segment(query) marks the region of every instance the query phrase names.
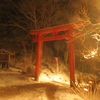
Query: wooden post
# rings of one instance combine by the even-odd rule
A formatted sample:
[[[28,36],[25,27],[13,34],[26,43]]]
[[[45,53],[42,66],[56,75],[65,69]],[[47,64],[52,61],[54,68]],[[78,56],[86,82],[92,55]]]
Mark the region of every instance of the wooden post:
[[[56,73],[60,72],[59,71],[59,66],[58,61],[58,57],[54,57],[54,58],[56,62]]]
[[[35,76],[35,80],[38,81],[39,80],[40,70],[40,62],[42,50],[42,43],[41,38],[41,34],[38,35],[37,48],[36,61],[36,65]]]
[[[75,58],[74,54],[75,56],[74,51],[74,41],[70,41],[72,42],[69,42],[69,58],[70,72],[70,85],[71,87],[75,86]]]
[[[8,56],[8,61],[7,64],[8,62],[7,67],[8,69],[10,65],[10,53]]]

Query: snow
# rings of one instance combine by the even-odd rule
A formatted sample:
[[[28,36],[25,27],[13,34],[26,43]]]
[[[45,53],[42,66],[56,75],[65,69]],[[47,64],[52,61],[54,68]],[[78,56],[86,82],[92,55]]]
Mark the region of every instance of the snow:
[[[72,88],[70,88],[68,84],[59,82],[59,81],[57,82],[56,80],[49,82],[51,81],[45,82],[35,82],[30,76],[30,80],[26,78],[23,78],[22,74],[18,70],[16,71],[9,70],[3,71],[5,70],[0,69],[0,80],[1,78],[0,83],[0,100],[84,100],[83,98],[74,92]],[[58,79],[60,76],[62,77],[61,75],[57,75],[59,76]]]

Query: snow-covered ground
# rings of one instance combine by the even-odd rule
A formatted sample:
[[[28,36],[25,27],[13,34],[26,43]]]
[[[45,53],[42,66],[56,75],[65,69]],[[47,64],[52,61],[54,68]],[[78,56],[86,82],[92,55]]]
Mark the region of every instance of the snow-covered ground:
[[[35,82],[31,77],[30,79],[24,78],[23,77],[21,73],[22,72],[17,71],[13,71],[9,70],[3,71],[5,70],[0,69],[0,100],[86,100],[84,99],[76,93],[74,92],[72,88],[69,87],[69,85],[58,82]]]

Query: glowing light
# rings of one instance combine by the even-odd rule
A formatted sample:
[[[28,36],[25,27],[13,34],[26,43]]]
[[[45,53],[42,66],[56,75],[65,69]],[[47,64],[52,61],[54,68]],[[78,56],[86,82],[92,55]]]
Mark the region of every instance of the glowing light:
[[[96,34],[91,35],[92,37],[93,38],[97,40],[98,41],[100,41],[100,35],[96,33]]]
[[[70,82],[64,82],[69,85],[70,85]]]
[[[86,88],[84,88],[84,91],[90,91]]]
[[[44,82],[48,82],[52,80],[45,74],[41,73],[39,79],[39,81]]]
[[[97,55],[97,50],[94,50],[89,53],[90,54],[84,55],[85,60],[86,59],[89,59],[95,57],[96,53]]]
[[[63,83],[69,85],[70,85],[69,79],[66,79],[69,81],[66,81],[65,77],[61,74],[59,74],[49,75],[49,76],[43,73],[41,73],[39,79],[40,82],[54,82]]]
[[[62,78],[57,75],[56,75],[52,77],[52,81],[62,82]]]
[[[92,51],[91,54],[94,55],[98,52],[95,51]]]

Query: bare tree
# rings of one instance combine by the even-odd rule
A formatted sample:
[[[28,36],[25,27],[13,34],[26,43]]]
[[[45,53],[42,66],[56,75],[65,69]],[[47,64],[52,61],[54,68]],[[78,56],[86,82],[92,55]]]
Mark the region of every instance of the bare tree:
[[[60,1],[58,0],[40,0],[42,1],[38,0],[39,1],[35,0],[24,0],[24,3],[23,0],[22,0],[18,3],[16,3],[12,0],[7,0],[8,4],[7,4],[9,8],[10,8],[8,12],[6,12],[6,16],[7,14],[9,19],[8,24],[9,26],[13,26],[18,27],[24,30],[37,29],[42,28],[49,27],[57,25],[61,25],[66,20],[62,18],[63,19],[59,18],[64,16],[64,12],[63,14],[65,7],[65,5],[60,4]],[[7,26],[7,23],[6,24]]]
[[[71,22],[80,21],[78,20],[83,20],[89,23],[85,25],[87,26],[78,31],[84,31],[84,33],[91,33],[94,31],[91,31],[91,24],[92,24],[91,22],[95,20],[93,19],[98,19],[94,16],[92,17],[90,16],[94,14],[92,13],[96,11],[96,8],[92,2],[89,1],[91,0],[21,0],[17,1],[13,0],[7,0],[6,2],[5,0],[5,5],[2,6],[3,10],[6,13],[2,13],[4,17],[2,24],[2,26],[3,26],[7,27],[7,34],[8,34],[14,37],[13,39],[9,39],[9,40],[5,38],[3,41],[8,41],[11,43],[16,41],[16,45],[20,48],[22,47],[25,48],[25,46],[28,46],[30,42],[28,41],[32,39],[31,38],[29,34],[29,31],[33,29],[33,30],[45,28],[54,26],[66,24]],[[87,27],[88,25],[90,28],[88,29]],[[8,32],[8,30],[9,30],[11,31]],[[93,30],[93,27],[92,28]],[[84,34],[83,35],[84,37]],[[27,41],[29,42],[26,42]]]

